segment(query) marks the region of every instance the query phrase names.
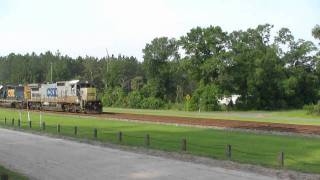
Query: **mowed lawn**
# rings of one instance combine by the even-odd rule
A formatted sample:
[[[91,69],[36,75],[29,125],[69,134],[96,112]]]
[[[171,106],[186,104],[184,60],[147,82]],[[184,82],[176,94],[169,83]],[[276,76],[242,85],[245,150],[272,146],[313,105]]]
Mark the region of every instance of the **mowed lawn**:
[[[111,108],[107,107],[109,108],[104,108],[104,112],[124,113],[143,114],[151,115],[168,116],[186,117],[203,118],[219,119],[230,120],[253,121],[262,122],[283,123],[287,124],[310,125],[320,125],[320,116],[316,116],[307,114],[305,110],[298,110],[276,111],[233,111],[227,112],[223,111],[211,112],[192,112],[169,110],[155,110],[137,109],[115,108]]]
[[[94,139],[93,134],[93,129],[97,127],[98,133],[97,141],[113,143],[119,143],[126,145],[157,149],[168,151],[177,151],[181,152],[181,140],[186,137],[187,143],[187,153],[219,159],[226,159],[225,147],[229,143],[232,147],[232,155],[231,160],[244,163],[256,164],[274,168],[278,168],[278,155],[282,150],[285,154],[285,168],[307,172],[320,173],[320,138],[313,137],[291,136],[263,134],[205,128],[188,127],[171,125],[163,125],[147,123],[142,123],[112,120],[74,115],[62,115],[47,113],[43,113],[43,119],[46,124],[45,130],[40,130],[39,113],[30,113],[32,122],[32,131],[44,131],[47,133],[57,134],[57,124],[61,125],[60,134],[84,139]],[[15,118],[15,128],[17,128],[17,121],[19,114],[17,110],[4,109],[0,109],[0,125],[10,127],[12,122],[11,118]],[[22,129],[29,129],[27,119],[27,112],[22,112]],[[146,133],[150,135],[150,146],[147,147],[144,143]],[[118,142],[117,135],[120,130],[123,134],[123,138],[122,142]],[[74,126],[78,126],[78,134],[74,136]],[[3,125],[5,116],[7,120],[7,125]]]

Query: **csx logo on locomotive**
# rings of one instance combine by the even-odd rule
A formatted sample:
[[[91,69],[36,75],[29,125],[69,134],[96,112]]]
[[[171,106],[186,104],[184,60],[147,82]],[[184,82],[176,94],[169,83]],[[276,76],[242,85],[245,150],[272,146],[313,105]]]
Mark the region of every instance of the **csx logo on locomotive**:
[[[57,88],[48,88],[47,91],[47,96],[50,97],[57,97]]]

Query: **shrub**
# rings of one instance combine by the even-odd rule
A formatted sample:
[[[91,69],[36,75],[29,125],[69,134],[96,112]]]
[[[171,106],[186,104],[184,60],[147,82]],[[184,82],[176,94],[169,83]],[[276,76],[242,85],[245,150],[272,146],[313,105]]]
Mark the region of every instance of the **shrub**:
[[[143,96],[137,91],[131,91],[133,92],[129,93],[127,100],[128,100],[128,107],[133,108],[141,108],[142,103],[143,99]]]
[[[312,104],[308,105],[306,105],[302,108],[307,111],[307,114],[318,115],[320,115],[320,103],[319,103],[315,105]]]
[[[213,85],[207,85],[205,86],[201,86],[197,89],[196,89],[191,98],[189,106],[190,110],[198,110],[199,108],[204,111],[209,111],[220,110],[220,107],[218,103],[218,99],[220,96],[219,89],[217,86]]]
[[[122,88],[118,87],[116,88],[107,90],[104,94],[102,98],[103,105],[105,106],[109,106],[124,107],[126,106],[126,98],[125,93]]]
[[[179,110],[180,111],[184,110],[184,104],[180,103],[169,103],[171,104],[167,103],[167,107],[168,105],[167,109],[175,110]]]
[[[160,99],[153,97],[150,97],[143,99],[141,106],[141,108],[150,109],[158,109],[164,106],[165,103]]]
[[[103,95],[101,100],[102,100],[103,105],[107,107],[108,107],[112,106],[114,102],[112,94],[112,90],[106,90]]]

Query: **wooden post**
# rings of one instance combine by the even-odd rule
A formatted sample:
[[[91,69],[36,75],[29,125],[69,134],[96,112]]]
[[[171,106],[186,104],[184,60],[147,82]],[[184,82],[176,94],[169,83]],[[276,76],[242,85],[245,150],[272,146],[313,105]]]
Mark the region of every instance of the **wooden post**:
[[[9,180],[9,178],[7,174],[2,174],[1,176],[1,180]]]
[[[21,128],[21,121],[22,120],[18,119],[18,127]]]
[[[78,131],[78,127],[76,125],[74,128],[74,135],[77,135]]]
[[[42,130],[45,130],[46,129],[46,125],[45,122],[42,122]]]
[[[145,144],[146,146],[150,146],[150,136],[151,135],[147,134],[145,136]]]
[[[61,130],[60,124],[57,124],[57,133],[61,134],[60,133],[60,128]]]
[[[228,144],[226,148],[226,157],[230,160],[232,156],[232,146]]]
[[[97,128],[94,128],[94,138],[97,138]]]
[[[12,120],[12,126],[14,126],[14,117]]]
[[[4,122],[5,126],[7,124],[7,120],[5,116]]]
[[[279,167],[282,168],[284,167],[284,152],[280,152],[278,159],[279,161]]]
[[[32,121],[29,121],[29,128],[32,128]]]
[[[121,142],[122,142],[122,132],[120,130],[118,133],[118,141]]]
[[[181,149],[182,151],[186,151],[187,149],[187,145],[185,137],[183,140],[182,138],[181,145]]]

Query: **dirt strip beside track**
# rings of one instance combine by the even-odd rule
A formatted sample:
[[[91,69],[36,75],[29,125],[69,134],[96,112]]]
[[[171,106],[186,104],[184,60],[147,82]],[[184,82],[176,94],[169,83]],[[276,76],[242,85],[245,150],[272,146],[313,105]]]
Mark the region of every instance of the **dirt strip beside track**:
[[[103,115],[104,117],[120,119],[125,119],[142,121],[155,122],[166,123],[181,124],[190,125],[207,126],[227,128],[249,129],[254,130],[272,131],[285,132],[299,133],[310,134],[316,134],[320,135],[320,126],[308,125],[281,124],[279,123],[257,122],[247,121],[231,120],[213,119],[201,118],[179,117],[167,116],[145,115],[136,114],[122,113],[104,113]]]

